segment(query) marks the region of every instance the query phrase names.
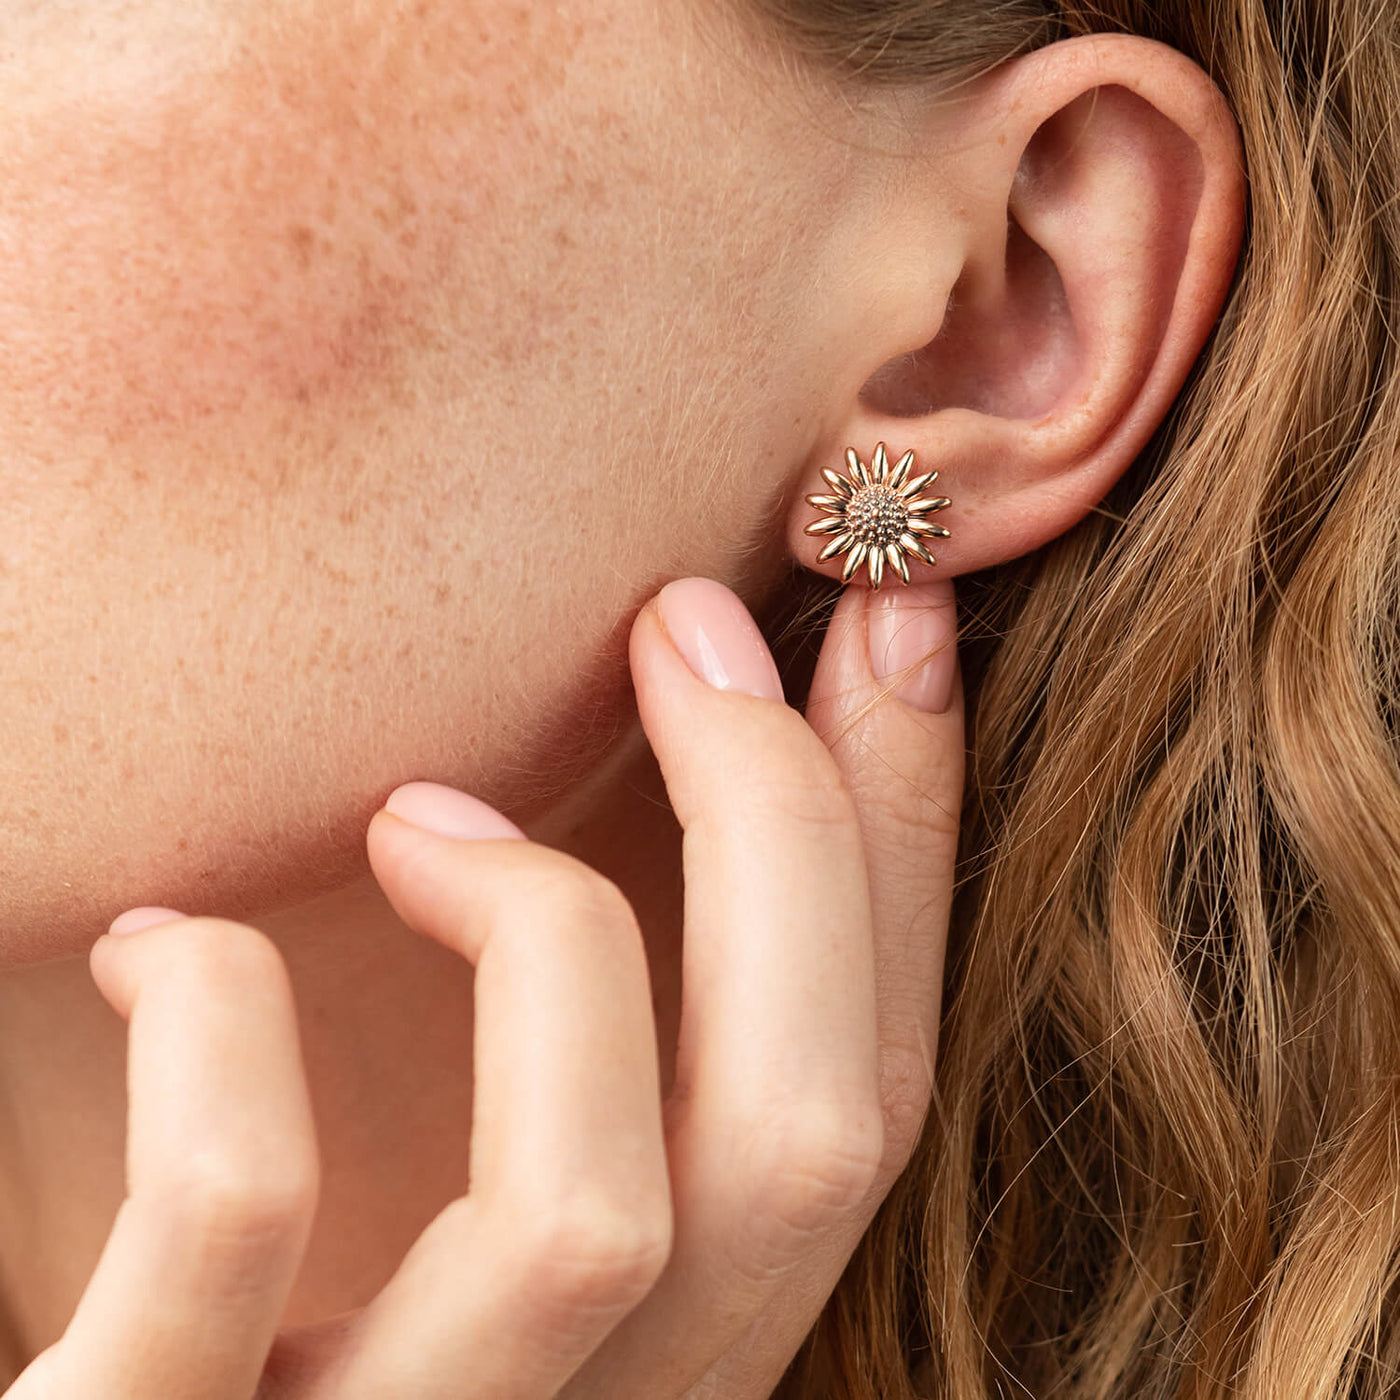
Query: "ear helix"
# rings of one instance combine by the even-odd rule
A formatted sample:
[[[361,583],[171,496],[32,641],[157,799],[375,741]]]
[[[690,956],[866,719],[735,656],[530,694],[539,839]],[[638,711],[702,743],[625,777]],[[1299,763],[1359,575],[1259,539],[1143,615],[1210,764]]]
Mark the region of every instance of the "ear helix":
[[[951,531],[924,518],[928,514],[950,506],[950,498],[921,495],[940,475],[936,470],[910,477],[916,454],[908,450],[891,469],[884,442],[879,442],[868,467],[853,448],[846,448],[847,475],[825,468],[821,474],[835,494],[808,494],[805,501],[828,514],[803,528],[806,534],[834,536],[817,557],[821,563],[847,552],[840,581],[850,583],[864,562],[872,590],[881,588],[887,565],[907,586],[910,582],[909,557],[931,566],[937,562],[922,540],[926,537],[950,537]]]

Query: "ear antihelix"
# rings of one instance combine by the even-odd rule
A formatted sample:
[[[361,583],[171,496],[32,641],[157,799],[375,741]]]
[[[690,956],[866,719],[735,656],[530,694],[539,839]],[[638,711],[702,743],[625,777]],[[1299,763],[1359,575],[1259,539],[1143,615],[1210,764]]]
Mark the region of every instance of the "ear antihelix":
[[[891,469],[885,443],[879,442],[867,467],[853,447],[845,450],[848,475],[826,468],[821,473],[834,494],[808,494],[806,501],[826,514],[803,528],[807,535],[833,535],[817,558],[823,563],[846,552],[841,581],[850,584],[864,563],[871,589],[880,590],[887,569],[907,586],[911,581],[909,558],[932,567],[937,562],[924,542],[925,538],[950,537],[950,531],[924,517],[952,505],[949,498],[922,494],[940,475],[936,470],[911,476],[916,456],[912,450],[905,452]]]

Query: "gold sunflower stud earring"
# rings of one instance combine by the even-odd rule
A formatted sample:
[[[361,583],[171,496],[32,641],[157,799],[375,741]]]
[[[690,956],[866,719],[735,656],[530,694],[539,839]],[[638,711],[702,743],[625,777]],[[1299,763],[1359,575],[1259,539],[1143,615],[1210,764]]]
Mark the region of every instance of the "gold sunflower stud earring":
[[[908,586],[910,578],[906,555],[911,555],[929,566],[937,563],[920,537],[949,537],[952,532],[921,517],[951,505],[950,498],[921,496],[921,492],[938,478],[937,470],[910,478],[908,474],[914,462],[914,451],[907,451],[891,470],[884,442],[877,444],[869,468],[852,447],[845,452],[850,478],[830,469],[823,469],[822,475],[837,495],[807,495],[806,502],[830,514],[804,527],[808,535],[835,535],[818,556],[821,563],[849,550],[840,578],[848,584],[863,562],[867,565],[871,589],[880,589],[887,563]]]

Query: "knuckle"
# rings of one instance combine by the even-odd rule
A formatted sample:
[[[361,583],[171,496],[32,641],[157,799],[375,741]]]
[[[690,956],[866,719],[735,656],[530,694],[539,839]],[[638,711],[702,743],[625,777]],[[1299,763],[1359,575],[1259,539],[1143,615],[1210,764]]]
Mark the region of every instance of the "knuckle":
[[[768,808],[772,814],[789,824],[812,828],[824,836],[846,834],[858,838],[859,827],[855,800],[830,754],[823,752],[778,766],[762,776],[762,782],[749,785],[755,805]]]
[[[668,1200],[664,1208],[636,1203],[624,1203],[603,1192],[575,1191],[530,1223],[525,1249],[532,1292],[559,1307],[585,1309],[636,1300],[653,1286],[666,1265],[672,1248],[673,1224]]]
[[[755,1138],[749,1210],[758,1220],[770,1222],[780,1240],[802,1238],[826,1230],[860,1207],[875,1182],[883,1156],[884,1128],[878,1105],[808,1105],[767,1125]]]
[[[881,1174],[892,1178],[900,1174],[911,1160],[923,1134],[934,1091],[933,1079],[921,1057],[906,1052],[886,1055],[881,1066],[881,1098],[884,1126],[884,1144]]]
[[[903,856],[916,855],[926,860],[930,849],[941,843],[956,849],[962,815],[957,803],[950,801],[945,784],[932,781],[932,775],[911,773],[891,764],[883,764],[867,778],[862,793],[863,803],[881,814],[881,844]]]
[[[273,1246],[302,1230],[315,1212],[320,1185],[316,1165],[279,1152],[261,1153],[257,1162],[242,1161],[232,1152],[207,1150],[185,1153],[177,1172],[162,1183],[162,1209],[193,1237],[209,1243],[242,1247]]]
[[[525,892],[530,900],[575,917],[582,915],[606,924],[635,924],[636,916],[628,898],[614,881],[576,858],[559,853],[549,858],[533,871]]]

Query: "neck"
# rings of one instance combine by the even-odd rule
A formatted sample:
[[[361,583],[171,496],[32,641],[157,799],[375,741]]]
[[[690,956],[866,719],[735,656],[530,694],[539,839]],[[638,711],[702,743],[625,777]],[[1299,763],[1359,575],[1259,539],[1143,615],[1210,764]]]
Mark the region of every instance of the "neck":
[[[447,1203],[466,1189],[471,1116],[473,968],[452,952],[405,929],[368,876],[335,892],[256,921],[278,946],[291,973],[321,1152],[322,1190],[316,1223],[283,1323],[290,1327],[364,1305],[387,1282],[416,1236]],[[99,1256],[124,1193],[126,1025],[96,991],[83,956],[20,968],[0,976],[0,1298],[10,1330],[15,1370],[61,1336]],[[583,787],[524,828],[532,839],[572,853],[610,877],[629,895],[645,933],[657,1010],[663,1088],[670,1085],[679,1012],[681,901],[680,839],[656,765],[638,724]]]

